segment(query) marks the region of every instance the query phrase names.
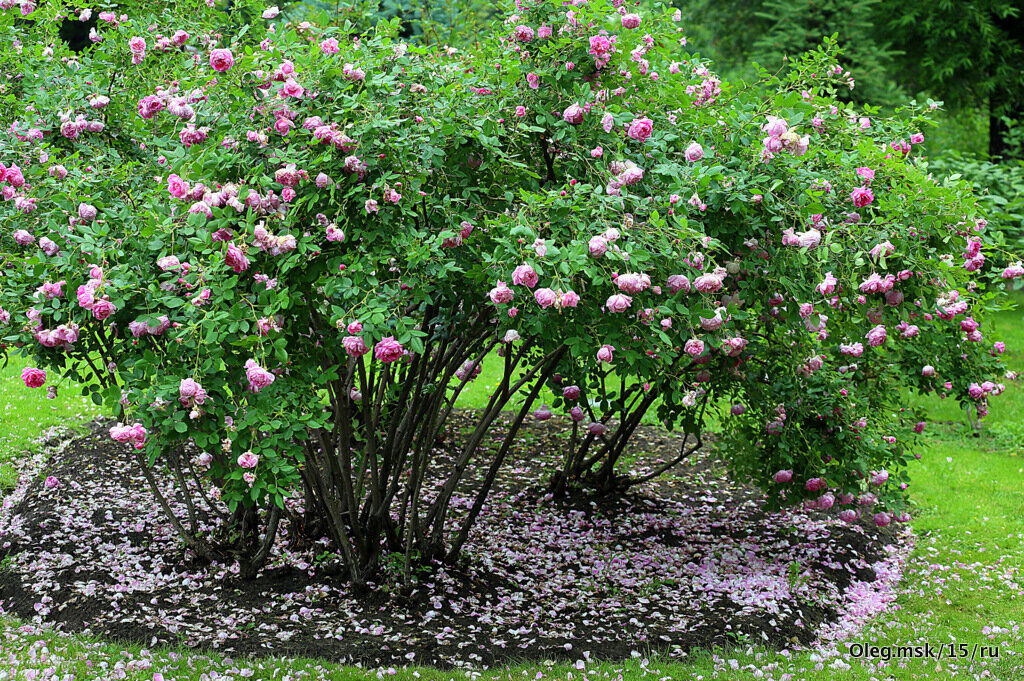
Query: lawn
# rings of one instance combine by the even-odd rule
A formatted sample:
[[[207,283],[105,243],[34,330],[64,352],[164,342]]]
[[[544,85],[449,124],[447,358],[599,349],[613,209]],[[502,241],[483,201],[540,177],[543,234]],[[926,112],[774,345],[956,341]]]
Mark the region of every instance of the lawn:
[[[922,459],[913,469],[911,493],[918,508],[913,522],[918,540],[893,607],[834,651],[773,652],[738,638],[734,649],[696,652],[681,660],[639,658],[624,662],[569,665],[530,664],[497,670],[443,671],[421,668],[364,670],[308,660],[234,660],[182,650],[126,648],[82,637],[45,631],[8,618],[0,618],[0,681],[41,678],[170,680],[231,679],[509,679],[813,679],[828,678],[841,680],[963,678],[1024,679],[1024,460],[1024,387],[1014,384],[993,403],[991,414],[976,437],[954,404],[929,399],[921,403],[938,423],[930,423]],[[54,425],[71,425],[96,411],[67,385],[56,400],[47,400],[44,392],[26,390],[17,378],[23,365],[16,360],[0,373],[0,394],[5,408],[0,440],[0,485],[11,485],[14,472],[10,464],[23,454],[39,431]],[[996,315],[997,334],[1008,343],[1008,366],[1024,372],[1024,315],[1019,308]],[[882,646],[942,645],[943,659],[883,660],[887,648],[866,659],[855,658],[846,644],[853,642]],[[470,407],[483,396],[492,371],[486,366],[479,382],[467,396]],[[989,660],[998,648],[999,658]]]

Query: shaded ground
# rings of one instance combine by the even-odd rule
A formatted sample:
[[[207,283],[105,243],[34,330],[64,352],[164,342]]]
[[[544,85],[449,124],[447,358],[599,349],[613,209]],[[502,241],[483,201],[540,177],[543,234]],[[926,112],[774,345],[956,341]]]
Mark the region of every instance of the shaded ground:
[[[579,497],[559,503],[523,486],[551,471],[565,423],[555,419],[526,428],[466,548],[465,565],[422,575],[412,598],[401,598],[393,584],[381,583],[367,597],[355,598],[343,581],[318,568],[316,553],[288,554],[281,540],[266,575],[255,583],[235,580],[232,566],[191,564],[158,509],[127,452],[96,426],[91,434],[58,446],[44,465],[42,455],[27,462],[18,486],[0,511],[0,607],[25,619],[141,644],[172,643],[236,654],[265,653],[316,657],[371,666],[409,663],[477,666],[522,659],[618,659],[655,650],[673,654],[701,646],[752,641],[780,648],[845,636],[892,600],[909,547],[893,533],[843,523],[817,511],[767,512],[757,491],[729,481],[711,453],[703,452],[615,504]],[[639,470],[675,455],[679,439],[654,427],[640,431],[632,465]],[[61,480],[58,489],[46,489],[42,483],[48,474]]]

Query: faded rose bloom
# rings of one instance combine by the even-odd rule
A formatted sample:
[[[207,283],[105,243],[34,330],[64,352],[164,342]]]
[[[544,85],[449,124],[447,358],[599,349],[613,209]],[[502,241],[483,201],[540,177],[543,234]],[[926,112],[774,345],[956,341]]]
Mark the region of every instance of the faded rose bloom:
[[[687,161],[691,162],[695,162],[702,159],[704,156],[704,149],[698,142],[694,141],[685,149],[684,155]]]
[[[612,346],[604,343],[598,351],[596,357],[600,362],[609,363],[613,362],[613,354],[616,349]]]
[[[705,349],[705,344],[703,340],[697,339],[688,339],[684,345],[684,352],[685,352],[693,357],[697,357],[703,353]]]

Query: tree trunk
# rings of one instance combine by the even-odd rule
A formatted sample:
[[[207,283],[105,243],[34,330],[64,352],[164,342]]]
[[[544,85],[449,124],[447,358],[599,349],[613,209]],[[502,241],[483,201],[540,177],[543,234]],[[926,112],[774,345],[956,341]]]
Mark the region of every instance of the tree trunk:
[[[1006,123],[1005,117],[1021,120],[1023,112],[1019,106],[1011,108],[1006,101],[1006,93],[1000,89],[992,93],[989,103],[989,157],[992,162],[1014,157],[1020,157],[1020,149],[1013,150],[1008,147],[1006,137],[1009,129]],[[1017,152],[1011,156],[1011,152]]]

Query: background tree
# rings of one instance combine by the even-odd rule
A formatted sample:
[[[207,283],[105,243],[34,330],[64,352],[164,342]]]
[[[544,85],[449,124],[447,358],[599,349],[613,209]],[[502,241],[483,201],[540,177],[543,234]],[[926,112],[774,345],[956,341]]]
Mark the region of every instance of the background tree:
[[[1007,143],[1008,120],[1024,119],[1024,18],[1017,0],[977,0],[970,2],[939,0],[923,3],[885,0],[878,6],[877,30],[890,31],[899,50],[896,60],[900,80],[910,91],[922,91],[955,107],[976,107],[987,109],[989,122],[989,156],[998,157],[1021,154]]]

